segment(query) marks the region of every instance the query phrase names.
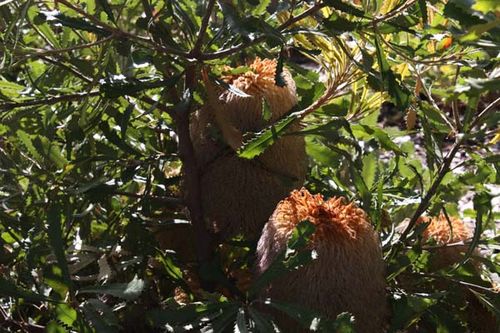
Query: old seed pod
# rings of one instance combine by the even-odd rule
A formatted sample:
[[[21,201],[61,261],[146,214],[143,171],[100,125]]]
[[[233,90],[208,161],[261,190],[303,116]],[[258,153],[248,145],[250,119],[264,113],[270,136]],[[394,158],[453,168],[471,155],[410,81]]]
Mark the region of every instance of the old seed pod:
[[[288,240],[295,227],[300,221],[307,220],[315,225],[316,229],[309,244],[318,253],[318,258],[311,263],[291,273],[273,283],[265,296],[296,304],[305,308],[313,309],[333,320],[341,313],[347,311],[355,315],[357,332],[382,332],[388,313],[385,290],[386,286],[383,260],[378,235],[368,220],[366,213],[353,203],[346,204],[343,198],[332,198],[325,201],[321,195],[312,195],[305,189],[292,192],[290,196],[279,203],[264,229],[257,248],[257,271],[261,273],[266,270],[276,257],[286,246]],[[298,331],[298,324],[286,316],[277,316],[278,323],[287,332]]]

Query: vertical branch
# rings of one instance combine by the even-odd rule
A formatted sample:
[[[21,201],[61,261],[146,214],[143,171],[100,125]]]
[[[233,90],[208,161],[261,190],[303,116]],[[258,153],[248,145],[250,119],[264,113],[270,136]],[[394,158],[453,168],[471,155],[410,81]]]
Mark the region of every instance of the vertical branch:
[[[200,171],[190,134],[190,116],[193,106],[192,100],[190,99],[188,107],[176,110],[174,114],[179,142],[179,154],[182,162],[185,185],[185,201],[190,213],[190,217],[195,236],[197,261],[200,263],[209,259],[211,255],[211,250],[212,238],[210,233],[206,228],[203,216],[201,194]],[[193,64],[186,68],[185,83],[186,89],[192,92],[196,86],[197,76],[196,74],[197,66]]]
[[[198,163],[195,155],[190,133],[190,115],[193,110],[192,96],[191,95],[187,109],[176,111],[176,122],[178,130],[179,142],[179,152],[183,165],[186,194],[185,199],[190,212],[190,216],[195,235],[197,260],[200,263],[211,258],[211,251],[212,237],[205,225],[202,206],[200,171]],[[196,42],[189,54],[192,58],[197,58],[200,52],[213,8],[215,4],[215,0],[209,0],[206,11],[201,23]],[[186,69],[185,78],[185,87],[192,95],[197,83],[197,67],[195,63],[191,63]]]
[[[209,0],[204,17],[203,17],[195,44],[191,52],[190,51],[190,56],[192,56],[196,58],[199,56],[200,52],[208,25],[216,0]]]

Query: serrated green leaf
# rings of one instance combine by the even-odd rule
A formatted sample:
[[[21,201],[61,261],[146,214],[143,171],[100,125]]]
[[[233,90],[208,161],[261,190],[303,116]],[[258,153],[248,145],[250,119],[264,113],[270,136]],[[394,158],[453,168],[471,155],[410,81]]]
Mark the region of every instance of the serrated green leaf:
[[[63,235],[61,219],[61,207],[56,204],[52,204],[49,208],[47,215],[47,233],[49,238],[50,244],[55,255],[58,263],[58,267],[61,269],[63,281],[69,290],[72,286],[71,279],[69,271],[68,264],[66,258],[66,246]]]
[[[424,26],[428,24],[428,16],[427,9],[426,0],[418,0],[418,5],[419,9],[422,19]]]
[[[496,13],[500,12],[500,3],[496,0],[475,0],[473,6],[472,4],[472,9],[480,11],[485,14],[490,13],[488,12]]]
[[[30,155],[34,158],[39,162],[43,162],[43,158],[42,156],[34,146],[30,135],[22,130],[17,130],[16,133],[19,139],[22,143],[27,149]]]
[[[458,20],[463,26],[467,27],[486,23],[486,21],[473,14],[472,10],[470,9],[469,4],[466,5],[462,2],[458,0],[451,0],[446,3],[444,8],[443,13],[446,17],[452,18]]]
[[[67,327],[73,327],[73,323],[76,321],[77,317],[77,311],[67,304],[57,304],[56,307],[56,313],[58,322],[63,324]]]
[[[355,30],[360,26],[358,22],[351,21],[346,19],[346,18],[339,16],[338,16],[324,21],[324,25],[328,30],[337,34],[341,33],[346,32],[354,31]]]
[[[244,143],[242,147],[238,151],[238,156],[242,158],[248,159],[252,159],[261,154],[269,147],[279,139],[285,132],[294,122],[297,119],[298,115],[293,113],[286,117],[262,131],[256,134],[254,138]]]
[[[236,324],[237,332],[242,333],[249,333],[248,327],[247,326],[247,322],[245,310],[244,308],[239,308],[237,314],[236,320]]]
[[[3,95],[11,98],[20,96],[21,91],[25,89],[25,87],[16,83],[10,81],[4,80],[0,80],[0,95]]]
[[[127,78],[114,78],[108,78],[103,81],[100,86],[100,91],[108,98],[116,98],[121,96],[130,95],[134,95],[139,93],[145,90],[159,88],[170,89],[177,83],[181,76],[181,74],[177,74],[166,80],[158,80],[144,81]]]
[[[392,300],[393,315],[391,319],[391,326],[388,332],[396,332],[404,329],[408,327],[419,319],[422,313],[438,302],[437,299],[428,297],[409,295],[398,295],[397,298]]]
[[[468,28],[468,33],[459,38],[461,42],[467,42],[476,40],[480,38],[484,37],[484,34],[489,31],[500,26],[500,19],[496,19],[496,20],[487,23],[476,25],[474,25]]]
[[[371,135],[380,143],[382,147],[388,150],[391,150],[397,154],[403,154],[403,153],[399,147],[395,144],[387,133],[383,130],[377,127],[365,125],[360,125],[367,134]]]
[[[372,187],[374,183],[376,174],[378,167],[377,163],[377,159],[373,153],[371,153],[365,156],[364,156],[362,160],[363,164],[362,172],[361,173],[365,183],[368,188]]]
[[[408,90],[402,86],[400,84],[396,79],[396,77],[394,73],[391,69],[385,55],[384,51],[379,43],[379,37],[375,35],[375,42],[377,58],[381,74],[381,77],[384,84],[384,88],[388,91],[395,103],[402,112],[408,107],[410,100],[410,94]]]
[[[181,281],[183,278],[183,274],[180,268],[176,265],[174,263],[171,257],[167,255],[167,256],[160,252],[160,260],[162,263],[168,275],[175,281]]]
[[[46,156],[60,169],[64,168],[68,163],[65,157],[63,156],[61,151],[54,141],[50,141],[47,137],[38,136],[35,140],[35,145],[39,143],[44,154]]]
[[[254,322],[257,330],[259,331],[257,332],[273,332],[275,331],[272,323],[270,318],[265,314],[260,312],[254,308],[250,307],[248,310],[249,314]]]

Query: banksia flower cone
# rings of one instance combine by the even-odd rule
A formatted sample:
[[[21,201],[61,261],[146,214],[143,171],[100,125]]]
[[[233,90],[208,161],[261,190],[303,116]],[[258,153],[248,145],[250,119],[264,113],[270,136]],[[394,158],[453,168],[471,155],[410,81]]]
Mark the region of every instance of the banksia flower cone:
[[[445,245],[466,241],[470,239],[472,235],[471,231],[462,220],[452,217],[448,220],[444,214],[441,214],[437,217],[430,218],[428,217],[420,217],[417,223],[429,223],[429,224],[423,233],[423,240],[426,242],[430,240],[435,240],[436,244],[444,247],[436,249],[431,265],[433,270],[438,270],[453,264],[457,263],[463,258],[463,254],[467,252],[468,246],[466,245],[462,245],[447,247]]]
[[[434,271],[442,269],[458,263],[462,261],[466,252],[468,251],[468,245],[451,245],[454,243],[464,242],[472,239],[472,231],[461,219],[453,217],[447,218],[443,213],[436,217],[420,217],[417,221],[418,224],[425,223],[430,223],[422,234],[424,243],[433,240],[439,247],[435,248],[430,262],[430,269]],[[473,332],[493,332],[495,329],[495,317],[484,307],[473,293],[467,288],[460,286],[459,294],[465,297],[466,307],[466,316],[468,324]],[[437,289],[448,290],[450,285],[437,280],[433,285]],[[472,261],[475,269],[480,270],[478,262]],[[479,251],[475,250],[472,254],[476,256],[480,255]]]
[[[278,86],[275,81],[277,62],[273,60],[256,58],[248,67],[242,68],[243,73],[222,76],[221,79],[236,89],[223,89],[208,80],[208,75],[204,75],[208,101],[192,120],[191,132],[196,155],[202,171],[201,179],[202,201],[204,215],[211,228],[225,237],[230,237],[241,233],[250,239],[258,237],[264,224],[277,203],[293,189],[302,185],[306,172],[306,160],[304,137],[297,135],[288,135],[280,138],[261,155],[252,160],[239,158],[235,152],[242,145],[244,133],[261,131],[290,111],[297,101],[294,82],[289,71],[284,67],[281,76],[285,86]],[[300,129],[299,123],[292,125],[291,131],[296,131]],[[213,135],[218,131],[221,135]]]
[[[385,288],[384,265],[378,236],[368,220],[366,213],[353,203],[346,204],[343,198],[332,198],[325,201],[321,195],[312,195],[305,189],[293,191],[289,197],[281,201],[265,226],[257,246],[257,269],[260,274],[266,270],[280,252],[286,248],[287,241],[298,223],[307,220],[317,227],[308,245],[317,252],[318,256],[316,260],[276,281],[270,287],[266,296],[281,301],[285,301],[306,308],[315,310],[331,319],[346,311],[351,312],[355,317],[355,326],[358,332],[382,332],[387,314]],[[288,317],[281,316],[276,319],[286,332],[298,330],[298,324]]]

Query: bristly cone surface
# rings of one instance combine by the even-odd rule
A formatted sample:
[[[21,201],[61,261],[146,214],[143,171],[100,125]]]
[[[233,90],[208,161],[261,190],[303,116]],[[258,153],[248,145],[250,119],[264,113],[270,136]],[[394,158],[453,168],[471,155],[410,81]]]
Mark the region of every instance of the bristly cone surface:
[[[284,67],[281,76],[285,85],[279,87],[275,81],[277,62],[273,60],[256,58],[251,64],[232,73],[239,73],[223,75],[221,79],[244,94],[231,89],[224,89],[209,80],[206,74],[204,78],[207,92],[207,104],[193,116],[191,130],[193,143],[202,174],[201,183],[203,212],[210,228],[226,239],[241,233],[248,239],[258,238],[264,225],[277,203],[295,188],[302,186],[306,173],[307,160],[303,136],[290,134],[280,138],[259,156],[251,160],[241,158],[235,153],[242,144],[244,134],[248,132],[258,132],[275,122],[292,109],[297,102],[295,83],[289,71]],[[290,131],[300,131],[300,123],[292,124]]]
[[[316,229],[308,245],[317,252],[318,258],[311,263],[275,281],[264,296],[273,299],[292,303],[307,309],[313,309],[333,320],[339,314],[346,311],[353,313],[356,320],[355,328],[360,332],[382,332],[386,321],[388,312],[385,289],[385,269],[378,235],[371,225],[365,212],[353,203],[346,203],[344,198],[332,198],[326,201],[320,194],[312,195],[305,189],[293,191],[290,196],[279,203],[264,229],[257,248],[257,270],[260,274],[267,269],[279,253],[286,248],[287,241],[299,222],[306,220],[315,225]],[[283,315],[277,317],[279,323],[286,332],[304,331],[292,319]]]
[[[429,264],[430,271],[436,271],[450,268],[454,265],[460,263],[469,249],[469,245],[459,243],[469,241],[472,237],[472,230],[461,219],[454,217],[447,218],[443,213],[438,216],[434,217],[421,216],[417,221],[418,224],[429,223],[423,232],[422,236],[424,242],[434,241],[438,247],[432,249],[432,254]],[[465,315],[469,326],[473,332],[483,333],[487,333],[495,331],[495,317],[477,298],[467,287],[457,285],[456,287],[459,294],[464,297]],[[417,291],[414,287],[405,288],[409,291],[429,292],[434,289],[443,290],[449,290],[450,286],[449,282],[445,280],[435,280],[430,287],[422,284]],[[479,275],[480,263],[473,258],[470,262]],[[477,256],[481,255],[479,251],[475,249],[472,255]],[[416,325],[411,332],[420,330]],[[409,282],[403,281],[403,286]],[[461,303],[457,300],[457,306]]]
[[[472,234],[470,228],[467,227],[463,221],[455,217],[450,217],[449,222],[444,214],[441,214],[437,217],[430,218],[428,217],[421,217],[418,221],[418,223],[430,223],[424,231],[423,236],[425,240],[434,239],[439,245],[443,245],[467,240],[471,238]]]
[[[460,219],[451,216],[448,220],[444,214],[440,214],[439,216],[430,218],[431,217],[420,217],[417,221],[418,224],[425,223],[429,223],[429,224],[422,234],[424,243],[433,240],[434,240],[438,246],[443,246],[435,250],[431,262],[431,270],[438,270],[457,263],[461,260],[468,249],[468,245],[446,246],[446,245],[460,242],[464,242],[468,240],[472,237],[472,233],[468,226]]]

